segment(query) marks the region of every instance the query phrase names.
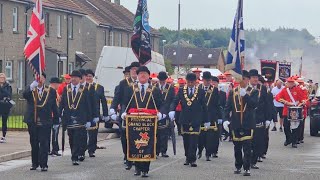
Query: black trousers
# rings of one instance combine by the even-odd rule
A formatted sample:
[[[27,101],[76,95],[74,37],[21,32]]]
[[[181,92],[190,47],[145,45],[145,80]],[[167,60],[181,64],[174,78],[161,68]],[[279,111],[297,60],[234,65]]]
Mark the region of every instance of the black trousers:
[[[302,122],[301,120],[298,130],[299,128],[299,132],[298,141],[300,141],[304,140],[304,134],[305,124],[305,120],[304,118]]]
[[[80,140],[81,139],[80,143],[81,147],[80,150],[81,148],[80,152],[80,156],[85,156],[85,151],[87,150],[88,146],[88,132],[85,128],[85,130],[82,134],[81,132]]]
[[[244,170],[250,170],[250,166],[251,148],[251,140],[245,140],[243,141],[233,141],[234,145],[234,149],[235,163],[235,167],[238,169],[244,168]]]
[[[135,166],[137,171],[148,172],[149,172],[150,166],[150,162],[135,162]]]
[[[194,134],[183,134],[183,140],[185,153],[186,159],[189,162],[196,162],[196,153],[198,144],[199,136],[200,135]]]
[[[264,142],[265,144],[263,154],[266,155],[268,150],[269,144],[269,129],[271,127],[268,127],[268,129],[267,127],[265,131]]]
[[[127,142],[126,133],[126,129],[120,127],[121,131],[120,129],[121,139],[122,148],[124,156],[124,160],[127,160]],[[133,163],[132,161],[128,161],[126,162],[128,166],[132,165]]]
[[[9,115],[9,111],[8,113],[3,113],[1,114],[2,118],[2,137],[6,137],[7,129],[7,123]]]
[[[83,138],[84,134],[86,137],[87,133],[85,129],[86,128],[75,128],[71,129],[68,129],[69,143],[71,150],[72,157],[71,158],[72,161],[78,161],[78,157],[80,156],[83,151]],[[85,143],[86,145],[86,142]]]
[[[56,131],[52,126],[51,138],[52,152],[58,152],[60,150],[59,145],[58,139],[59,135],[59,133],[60,125],[59,127]],[[50,142],[49,145],[50,147]]]
[[[264,126],[255,129],[253,135],[252,145],[252,149],[251,164],[256,164],[258,159],[259,156],[260,158],[263,154],[265,149],[265,130],[266,130]]]
[[[88,144],[88,151],[89,155],[91,153],[95,153],[95,152],[97,148],[97,143],[98,129],[94,129],[96,130],[89,130],[88,133],[88,139],[89,137]]]
[[[158,129],[157,132],[157,136],[156,153],[158,154],[162,153],[166,153],[168,148],[168,144],[169,130],[171,129],[167,128],[162,128],[164,129]]]
[[[198,154],[201,154],[204,148],[206,149],[206,156],[209,156],[213,154],[213,153],[217,154],[218,153],[219,141],[219,131],[215,131],[212,129],[205,131],[201,131],[200,136],[199,134],[198,149]]]
[[[291,131],[290,126],[290,121],[286,118],[288,117],[284,117],[284,130],[286,138],[286,140],[288,143],[297,144],[297,140],[299,132],[299,128],[293,129]],[[300,123],[301,125],[301,122]]]
[[[28,124],[28,130],[30,137],[31,150],[32,162],[32,167],[36,167],[40,166],[41,168],[48,167],[47,163],[48,163],[49,140],[50,136],[50,130],[51,126],[50,125],[38,126],[34,124]]]

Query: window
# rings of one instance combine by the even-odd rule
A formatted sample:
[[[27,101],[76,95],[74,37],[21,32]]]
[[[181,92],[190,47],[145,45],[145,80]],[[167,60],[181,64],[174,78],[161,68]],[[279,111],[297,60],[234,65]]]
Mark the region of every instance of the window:
[[[12,78],[13,70],[12,72],[13,66],[13,62],[11,61],[6,61],[5,72],[6,76],[8,80],[12,80],[13,76]]]
[[[110,46],[114,46],[114,33],[112,30],[110,33],[110,39],[109,37],[110,41]]]
[[[68,74],[71,74],[74,69],[74,63],[68,63]]]
[[[23,76],[24,78],[23,73],[24,65],[24,61],[19,61],[18,74],[18,89],[21,90],[22,90],[23,86]]]
[[[57,15],[57,37],[61,38],[61,15]]]
[[[13,32],[18,32],[18,9],[19,8],[15,7],[13,9]]]
[[[118,43],[120,48],[121,46],[122,48],[122,33],[119,33],[119,40],[118,38],[119,42],[120,43]]]
[[[46,36],[49,36],[50,23],[49,20],[49,14],[47,11],[45,14],[45,26]]]
[[[69,17],[68,22],[68,37],[69,39],[73,39],[73,17]]]
[[[4,29],[3,28],[2,26],[3,24],[3,4],[0,4],[0,30]]]

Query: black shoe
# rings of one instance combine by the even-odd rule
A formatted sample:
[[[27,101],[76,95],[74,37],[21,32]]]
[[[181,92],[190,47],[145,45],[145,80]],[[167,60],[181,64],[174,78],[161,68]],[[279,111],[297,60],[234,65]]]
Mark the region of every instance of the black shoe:
[[[198,159],[201,159],[202,155],[202,153],[198,153]]]
[[[292,143],[285,141],[284,144],[284,146],[286,146]]]
[[[52,155],[56,156],[60,156],[62,155],[57,152],[52,152]]]
[[[212,156],[214,158],[218,158],[218,157],[216,153],[213,153]]]
[[[91,158],[96,157],[94,154],[95,153],[89,153],[89,157],[93,157]]]
[[[274,126],[271,131],[277,131],[277,128]]]
[[[206,156],[206,161],[211,161],[210,158],[210,156]]]
[[[129,165],[127,164],[125,168],[127,170],[131,170],[132,166],[131,164]]]
[[[304,140],[301,140],[300,143],[304,143]]]
[[[251,167],[253,169],[259,169],[259,168],[256,164],[252,164]]]
[[[257,162],[263,162],[261,157],[258,157]]]
[[[141,171],[136,170],[134,174],[134,176],[140,176],[141,175]]]
[[[262,159],[266,159],[266,155],[264,153],[261,157]]]
[[[30,166],[30,170],[32,170],[32,171],[37,169],[37,167],[36,166],[32,166],[31,168]]]
[[[240,174],[241,172],[241,167],[240,169],[236,169],[234,172],[234,174]]]
[[[184,163],[185,166],[186,164],[186,166],[190,164],[188,160],[187,159]]]
[[[51,152],[49,152],[48,155],[53,155],[53,151]]]
[[[44,172],[48,171],[48,168],[46,167],[44,167],[40,169],[42,170],[40,171]]]
[[[141,177],[145,178],[149,177],[148,172],[142,172],[142,173]]]
[[[246,176],[251,176],[250,170],[245,170],[243,175]]]
[[[86,159],[85,158],[84,156],[79,156],[79,158],[78,158],[80,162],[82,162]]]
[[[280,132],[283,132],[283,130],[281,126],[280,128]]]
[[[297,148],[297,144],[292,144],[292,148]]]
[[[79,162],[77,161],[73,161],[73,163],[72,161],[73,165],[77,166],[78,164],[79,166]]]
[[[162,153],[162,157],[167,158],[170,156],[165,153]]]
[[[194,162],[190,163],[191,165],[191,167],[197,167],[197,164]]]

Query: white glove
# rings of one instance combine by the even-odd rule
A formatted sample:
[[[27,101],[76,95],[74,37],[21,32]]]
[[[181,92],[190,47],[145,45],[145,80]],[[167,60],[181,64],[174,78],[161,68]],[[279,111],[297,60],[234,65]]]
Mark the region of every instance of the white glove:
[[[125,113],[122,113],[121,118],[124,120],[127,114],[128,113],[123,112]]]
[[[116,113],[114,109],[110,109],[109,112],[109,114],[110,116],[116,114]]]
[[[223,120],[222,119],[218,119],[218,124],[222,124]]]
[[[63,119],[59,118],[59,124],[63,121],[61,120]]]
[[[115,121],[117,120],[117,116],[118,115],[114,114],[112,116],[111,114],[111,119]]]
[[[95,124],[99,122],[99,118],[97,117],[93,119],[93,121]]]
[[[104,115],[103,120],[106,122],[110,121],[110,117],[109,116],[105,116]]]
[[[59,127],[59,125],[53,125],[53,128],[56,132]]]
[[[245,88],[241,88],[240,91],[240,96],[242,97],[246,95],[246,89]]]
[[[268,120],[264,123],[266,123],[266,127],[267,129],[270,125],[271,123],[272,122]]]
[[[166,114],[162,114],[162,118],[164,119],[168,116]]]
[[[87,129],[91,127],[91,122],[87,122],[85,126],[86,128]]]
[[[30,89],[31,91],[38,86],[38,82],[37,81],[33,81],[30,86]]]
[[[163,113],[158,112],[157,114],[158,120],[162,120],[163,119],[162,116],[163,118],[162,114]]]
[[[170,111],[169,113],[169,117],[172,121],[175,117],[175,111]]]
[[[211,124],[210,122],[206,122],[208,123],[204,123],[205,128],[209,128]]]

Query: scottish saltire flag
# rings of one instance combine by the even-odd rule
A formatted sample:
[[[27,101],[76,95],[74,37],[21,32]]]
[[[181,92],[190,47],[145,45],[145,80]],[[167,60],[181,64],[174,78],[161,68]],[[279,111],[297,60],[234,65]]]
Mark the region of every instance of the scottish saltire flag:
[[[134,21],[134,33],[132,37],[131,38],[131,46],[134,53],[138,59],[141,65],[145,65],[149,62],[151,61],[151,49],[150,36],[149,15],[147,8],[147,0],[139,0],[137,9]]]
[[[243,21],[243,0],[239,0],[238,2],[238,6],[234,21],[233,26],[232,32],[229,44],[228,51],[226,69],[226,71],[230,71],[229,72],[236,77],[238,77],[242,75],[242,73],[244,62],[243,63],[244,58],[245,44],[244,30]]]
[[[27,37],[28,39],[24,48],[24,53],[26,60],[34,72],[37,78],[39,78],[42,73],[45,69],[45,25],[42,8],[42,0],[37,0],[31,16],[30,25],[27,33]]]

